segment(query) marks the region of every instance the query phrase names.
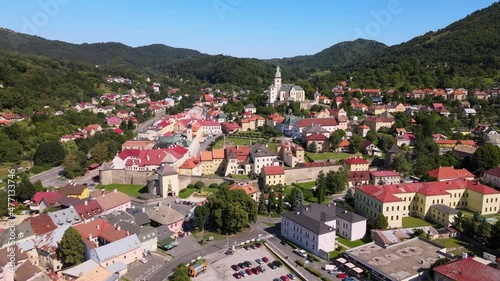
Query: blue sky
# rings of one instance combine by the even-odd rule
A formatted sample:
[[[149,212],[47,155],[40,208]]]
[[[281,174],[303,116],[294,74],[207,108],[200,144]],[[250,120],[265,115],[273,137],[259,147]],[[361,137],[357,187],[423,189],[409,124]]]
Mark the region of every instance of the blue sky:
[[[494,0],[226,0],[152,0],[148,1],[114,0],[30,0],[22,1],[0,0],[1,11],[0,26],[16,31],[40,36],[45,38],[75,43],[120,42],[134,47],[158,43],[176,47],[195,49],[207,54],[221,54],[243,57],[272,58],[314,54],[338,42],[353,40],[360,37],[379,41],[388,45],[395,45],[427,32],[439,29],[495,2]]]

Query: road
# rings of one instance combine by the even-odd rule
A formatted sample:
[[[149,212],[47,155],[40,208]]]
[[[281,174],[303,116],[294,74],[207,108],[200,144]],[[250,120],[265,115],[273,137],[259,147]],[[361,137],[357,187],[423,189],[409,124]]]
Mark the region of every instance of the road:
[[[59,176],[62,174],[63,168],[62,166],[58,166],[51,169],[38,174],[34,175],[30,177],[30,181],[33,183],[39,181],[41,181],[43,186],[45,187],[50,186],[55,187],[59,187],[64,185],[67,183],[67,179],[63,181],[59,180]]]
[[[147,278],[147,281],[160,281],[167,280],[167,277],[174,271],[178,264],[182,263],[186,264],[200,256],[205,256],[216,253],[228,248],[228,246],[237,245],[243,242],[253,239],[257,239],[260,237],[264,237],[271,233],[276,233],[279,229],[270,228],[264,223],[273,222],[275,223],[280,221],[280,218],[269,218],[259,217],[256,223],[251,225],[250,229],[246,231],[233,235],[224,240],[215,241],[199,247],[198,249],[176,257],[161,267],[153,274]]]

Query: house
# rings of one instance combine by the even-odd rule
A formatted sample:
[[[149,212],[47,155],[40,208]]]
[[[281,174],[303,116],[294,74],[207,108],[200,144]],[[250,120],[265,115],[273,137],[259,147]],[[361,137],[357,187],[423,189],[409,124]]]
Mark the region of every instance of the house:
[[[257,175],[261,173],[261,169],[266,166],[271,166],[279,164],[278,156],[277,153],[270,150],[267,145],[263,144],[256,144],[249,147],[250,158],[252,161],[252,172]]]
[[[53,280],[48,276],[48,274],[35,265],[30,262],[31,261],[27,261],[23,263],[16,269],[14,277],[9,280],[20,281],[49,281]],[[5,279],[5,281],[6,281],[10,279]]]
[[[475,116],[477,113],[475,109],[471,108],[463,108],[461,114],[462,117],[465,118],[469,117],[470,116]]]
[[[255,106],[256,105],[250,104],[246,105],[244,108],[244,112],[249,112],[253,114],[255,114],[257,110]]]
[[[370,127],[364,124],[363,124],[359,126],[358,125],[357,132],[357,133],[363,137],[366,137],[367,134],[370,129]]]
[[[95,199],[99,204],[104,209],[103,214],[107,214],[112,213],[116,211],[125,211],[126,209],[131,207],[131,202],[130,197],[126,194],[121,192],[116,189],[110,192],[101,191],[100,195],[95,196]]]
[[[280,158],[284,163],[286,165],[293,168],[297,166],[297,165],[305,162],[304,159],[304,149],[299,145],[290,141],[286,141],[284,142],[278,143],[277,146],[278,154]]]
[[[76,224],[84,222],[83,221],[78,213],[75,209],[74,206],[70,206],[72,207],[56,211],[50,212],[48,214],[54,223],[59,227],[66,225],[71,225]]]
[[[318,100],[320,104],[330,105],[331,103],[331,99],[325,96],[319,96]]]
[[[208,175],[215,174],[223,168],[223,162],[225,158],[225,153],[224,149],[212,149],[212,151],[201,151],[200,157],[201,161],[201,165],[202,175]]]
[[[289,137],[292,136],[293,128],[295,124],[301,120],[302,120],[302,117],[292,116],[286,116],[284,120],[280,123],[277,125],[276,129],[278,130],[284,135]]]
[[[350,171],[349,174],[348,182],[348,186],[351,188],[356,186],[369,184],[370,182],[370,172],[368,171]]]
[[[105,210],[97,200],[83,200],[85,201],[73,205],[76,212],[82,221],[87,222],[93,220],[104,212]]]
[[[129,117],[129,113],[125,110],[120,110],[117,114],[116,116],[121,119],[125,119]]]
[[[345,159],[344,162],[348,167],[349,169],[349,171],[367,171],[369,168],[369,162],[360,157],[350,157],[352,158]]]
[[[37,250],[39,256],[40,266],[41,266],[49,271],[54,272],[60,271],[63,265],[59,259],[56,252],[58,248],[60,242],[65,232],[72,225],[68,224],[60,226],[56,229],[52,231],[38,237],[35,241],[35,246]]]
[[[201,176],[203,173],[202,166],[201,157],[192,157],[188,159],[183,163],[183,164],[179,166],[178,171],[179,169],[179,175],[197,176]]]
[[[114,275],[114,273],[101,266],[93,260],[88,260],[78,265],[71,267],[60,272],[61,276],[64,278],[77,280],[80,281],[89,281],[106,280],[110,280]]]
[[[462,179],[473,180],[475,176],[472,173],[465,169],[455,169],[452,167],[439,167],[439,168],[429,171],[428,174],[431,178],[435,178],[438,180],[436,181],[444,182],[452,180]]]
[[[396,144],[399,146],[411,146],[415,145],[417,139],[416,139],[415,135],[414,135],[410,133],[405,133],[407,134],[397,135],[396,138]]]
[[[202,133],[205,135],[217,135],[222,134],[222,128],[220,123],[216,121],[210,120],[204,120],[200,121]]]
[[[221,129],[224,134],[229,135],[227,134],[232,134],[236,132],[241,131],[241,129],[242,129],[240,125],[236,123],[231,123],[223,122],[225,123],[221,123]]]
[[[454,222],[454,217],[460,212],[456,209],[447,205],[441,204],[435,204],[430,207],[429,212],[428,218],[433,221],[445,227],[451,226]]]
[[[122,144],[122,150],[129,149],[145,149],[143,150],[153,149],[156,143],[156,141],[150,140],[132,140],[134,139],[130,140],[124,141],[126,142]]]
[[[84,131],[85,130],[89,136],[94,136],[96,132],[100,132],[102,131],[102,127],[98,124],[92,124],[85,127]]]
[[[59,189],[58,193],[62,195],[79,199],[84,199],[89,197],[89,190],[87,186],[74,183],[70,183],[60,188],[62,189]]]
[[[362,145],[361,150],[362,153],[367,155],[369,156],[382,157],[382,151],[373,143],[369,140],[365,140]]]
[[[152,226],[157,227],[161,225],[166,225],[168,228],[174,235],[178,233],[182,228],[184,220],[184,216],[169,206],[164,205],[154,206],[154,208],[148,212],[149,217],[152,222]]]
[[[285,172],[283,167],[279,166],[266,166],[262,168],[262,170],[261,175],[263,180],[264,186],[271,186],[280,184],[284,185],[285,183]]]
[[[398,172],[394,171],[371,171],[370,174],[371,179],[371,183],[374,185],[385,185],[396,184],[400,183],[401,179],[401,175]]]
[[[328,138],[323,134],[319,133],[315,133],[305,137],[307,148],[308,151],[316,153],[326,151],[330,150],[329,149],[329,143]]]
[[[493,281],[500,280],[500,270],[484,264],[466,255],[461,259],[457,259],[449,263],[435,267],[432,269],[434,273],[434,277],[433,281]]]
[[[21,251],[18,246],[12,245],[11,249],[4,248],[0,249],[0,280],[5,281],[9,281],[14,280],[14,273],[20,268],[19,266],[27,262],[28,262],[28,257],[26,253]],[[11,263],[11,258],[8,254],[13,253],[15,256],[14,260]],[[28,274],[27,277],[23,279],[27,281],[27,278],[32,277]],[[3,232],[9,232],[8,230]]]
[[[467,157],[471,159],[474,157],[474,154],[477,149],[478,148],[466,145],[458,144],[453,148],[452,153],[458,156],[458,157],[465,158]]]
[[[259,127],[264,126],[266,119],[261,116],[257,115],[252,115],[251,117],[242,119],[241,122],[241,131],[245,132],[246,131],[255,130]]]
[[[144,254],[146,254],[157,249],[158,237],[158,229],[153,227],[149,225],[145,225],[141,226],[140,222],[133,219],[122,219],[122,217],[133,217],[126,212],[117,212],[115,213],[106,215],[105,219],[110,222],[131,234],[135,234],[141,242],[141,248]],[[148,222],[150,221],[145,210],[141,210],[143,211],[132,209],[147,217]]]
[[[377,131],[382,128],[390,128],[394,125],[395,121],[395,119],[394,118],[386,117],[368,117],[363,120],[363,124],[368,126],[373,130]]]
[[[274,113],[270,115],[269,115],[266,120],[266,125],[272,128],[276,128],[277,125],[282,122],[285,118],[284,118],[280,115],[278,113]]]
[[[56,229],[57,227],[55,223],[53,221],[48,214],[44,214],[40,215],[27,218],[26,220],[30,225],[33,230],[36,236],[39,236],[52,231]]]
[[[379,115],[387,111],[386,107],[382,105],[372,105],[374,106],[370,106],[367,111],[367,114],[372,115],[374,116]]]
[[[351,241],[360,239],[365,235],[366,229],[366,218],[360,216],[352,212],[343,209],[333,204],[311,204],[302,207],[296,208],[296,210],[282,214],[281,223],[281,235],[285,238],[301,248],[321,257],[328,257],[328,253],[335,250],[335,244],[336,234]]]
[[[117,272],[123,275],[127,272],[127,265],[137,261],[143,257],[141,248],[141,244],[136,234],[133,234],[97,248],[92,249],[90,253],[90,258],[96,262],[101,266],[113,272]]]
[[[379,214],[384,215],[387,219],[389,227],[402,227],[402,217],[413,216],[425,218],[430,216],[430,206],[437,204],[443,204],[455,208],[466,208],[473,212],[478,212],[482,215],[493,214],[497,213],[499,210],[500,191],[494,189],[480,183],[463,179],[442,182],[441,181],[408,183],[376,186],[372,185],[357,186],[355,190],[356,206],[356,210],[370,219],[375,220]]]
[[[232,184],[227,188],[230,190],[240,190],[244,191],[247,195],[253,199],[253,200],[258,201],[261,193],[260,192],[259,188],[253,184],[246,182],[240,182]]]
[[[492,184],[495,188],[499,188],[500,186],[500,167],[496,167],[487,171],[485,171],[483,177],[486,183],[488,183]]]
[[[347,153],[351,151],[350,147],[351,145],[351,144],[348,139],[343,139],[337,144],[337,148],[334,150],[337,152],[343,152]]]
[[[305,128],[311,127],[318,126],[327,131],[331,133],[336,130],[338,129],[338,125],[339,125],[336,119],[337,118],[305,118],[307,119],[302,119],[293,125],[292,134],[293,137],[301,137]]]

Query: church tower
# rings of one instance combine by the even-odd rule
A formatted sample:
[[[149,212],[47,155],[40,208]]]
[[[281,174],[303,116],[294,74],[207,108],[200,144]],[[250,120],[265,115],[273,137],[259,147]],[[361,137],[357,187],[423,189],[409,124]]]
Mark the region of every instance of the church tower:
[[[281,87],[281,72],[279,64],[278,63],[276,70],[276,72],[274,80],[274,86],[277,88],[278,92]]]
[[[278,63],[274,79],[274,83],[269,87],[268,92],[268,102],[269,104],[273,104],[277,100],[280,88],[281,88],[281,71],[279,65]]]

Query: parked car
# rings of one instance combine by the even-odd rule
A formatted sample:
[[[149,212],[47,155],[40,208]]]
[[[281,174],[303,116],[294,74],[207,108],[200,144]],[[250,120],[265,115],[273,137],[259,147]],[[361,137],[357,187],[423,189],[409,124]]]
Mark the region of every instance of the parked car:
[[[252,268],[253,273],[257,275],[261,273],[261,272],[258,267],[254,267],[256,268]]]
[[[255,260],[257,264],[261,264],[262,262],[262,260],[258,258],[258,259]]]
[[[244,246],[245,251],[246,250],[250,250],[250,247],[248,246]]]
[[[262,244],[261,243],[257,243],[254,245],[258,248],[261,248],[262,246]]]
[[[290,279],[289,280],[288,276],[284,275],[279,278],[283,281],[289,281]]]
[[[347,274],[342,272],[342,273],[337,274],[337,278],[339,278],[343,279],[347,277]]]
[[[270,260],[266,257],[263,257],[262,260],[264,263],[268,263],[269,261]]]
[[[260,265],[256,268],[260,268],[258,269],[262,272],[265,272],[266,270],[266,268],[262,265]]]
[[[245,270],[248,275],[252,275],[253,273],[252,269],[250,268],[248,268]]]
[[[143,257],[143,258],[140,259],[140,262],[145,264],[145,262],[146,264],[148,260],[147,259]]]
[[[227,255],[233,255],[234,253],[234,251],[230,250],[229,250],[224,253]]]
[[[357,279],[353,277],[347,277],[342,281],[357,281]]]
[[[343,273],[343,272],[338,270],[334,270],[329,272],[331,273],[329,274],[336,275]]]
[[[277,268],[277,266],[273,263],[275,262],[272,262],[268,263],[268,265],[272,270],[273,268],[273,270]]]
[[[252,249],[256,249],[256,246],[252,244],[253,245],[248,246]]]
[[[242,275],[238,272],[234,273],[233,276],[237,279],[241,279]]]
[[[235,271],[239,271],[240,267],[239,269],[238,265],[232,265],[231,268]]]
[[[244,261],[245,266],[249,268],[252,267],[252,263],[249,261]]]
[[[294,280],[296,279],[296,275],[292,273],[290,273],[287,275],[289,279]]]
[[[307,258],[307,252],[305,250],[299,249],[295,249],[294,252],[298,254],[300,256],[304,258]]]
[[[278,278],[274,278],[273,281],[282,281]]]
[[[280,261],[276,260],[273,262],[276,266],[276,267],[281,268],[283,265]]]
[[[244,270],[242,270],[239,272],[242,277],[244,277],[248,275]]]
[[[246,265],[243,263],[239,263],[238,266],[241,270],[242,269],[246,268]]]

